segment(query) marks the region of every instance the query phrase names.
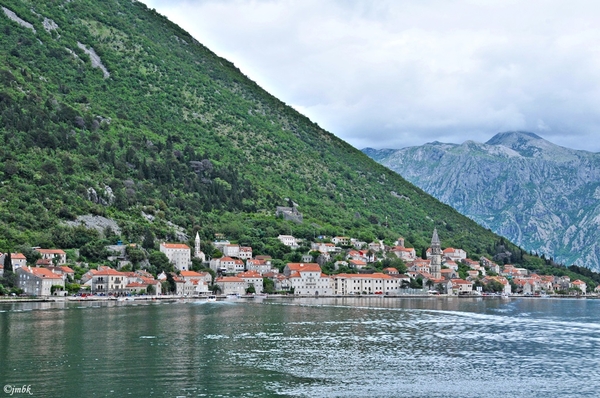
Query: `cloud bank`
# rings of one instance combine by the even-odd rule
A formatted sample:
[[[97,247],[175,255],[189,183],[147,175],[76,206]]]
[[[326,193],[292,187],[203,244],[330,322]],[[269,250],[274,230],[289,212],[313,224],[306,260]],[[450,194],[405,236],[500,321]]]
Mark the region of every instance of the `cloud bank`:
[[[249,77],[268,91],[355,147],[398,148],[436,141],[459,143],[469,140],[484,142],[498,132],[510,130],[531,131],[559,145],[600,152],[600,33],[597,25],[600,3],[578,0],[567,2],[560,0],[488,0],[422,0],[408,1],[378,0],[143,0],[146,4],[182,27],[217,54],[231,61]]]

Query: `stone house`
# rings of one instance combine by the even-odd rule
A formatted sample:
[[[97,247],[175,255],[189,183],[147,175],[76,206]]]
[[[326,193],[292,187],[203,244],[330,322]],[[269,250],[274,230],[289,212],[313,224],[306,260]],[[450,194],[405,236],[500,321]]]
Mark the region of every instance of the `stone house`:
[[[92,279],[91,290],[93,294],[106,294],[104,295],[126,293],[125,289],[128,283],[128,279],[125,273],[109,268],[101,270],[93,274]]]
[[[54,296],[59,294],[64,295],[64,289],[65,283],[62,275],[55,274],[50,269],[25,266],[17,268],[16,272],[17,276],[17,286],[26,294],[36,296],[49,296],[53,295],[52,288],[54,286],[60,287],[54,292]]]

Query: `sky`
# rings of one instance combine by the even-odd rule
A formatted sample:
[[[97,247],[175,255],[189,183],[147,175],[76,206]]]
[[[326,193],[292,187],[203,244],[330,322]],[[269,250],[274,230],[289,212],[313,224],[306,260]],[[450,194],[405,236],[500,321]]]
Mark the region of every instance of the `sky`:
[[[600,2],[589,0],[220,0],[142,0],[146,5],[169,18],[218,55],[234,63],[243,73],[270,93],[310,118],[315,123],[358,148],[400,148],[435,141],[460,144],[468,140],[485,142],[499,132],[518,130],[533,132],[557,145],[600,153]]]

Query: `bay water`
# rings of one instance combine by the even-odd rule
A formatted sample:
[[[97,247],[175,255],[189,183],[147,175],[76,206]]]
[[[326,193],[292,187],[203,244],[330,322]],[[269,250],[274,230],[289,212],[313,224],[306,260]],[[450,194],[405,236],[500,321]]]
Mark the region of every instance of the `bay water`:
[[[0,303],[0,382],[5,396],[72,397],[497,397],[560,397],[600,395],[600,301],[583,299],[417,298],[309,298],[250,300],[208,302],[201,300],[122,302]]]

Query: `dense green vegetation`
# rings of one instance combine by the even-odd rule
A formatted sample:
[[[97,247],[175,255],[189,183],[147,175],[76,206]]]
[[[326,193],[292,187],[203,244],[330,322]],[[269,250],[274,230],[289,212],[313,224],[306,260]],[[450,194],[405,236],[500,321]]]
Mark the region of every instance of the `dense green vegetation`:
[[[421,191],[262,90],[229,62],[218,57],[165,18],[138,2],[77,0],[72,2],[2,0],[1,4],[35,27],[35,32],[0,13],[0,250],[5,251],[22,245],[81,249],[81,255],[92,260],[102,255],[98,242],[113,243],[118,239],[151,247],[153,239],[176,240],[175,225],[180,226],[192,238],[197,230],[205,242],[218,232],[241,244],[252,245],[256,254],[286,255],[285,248],[270,240],[283,233],[307,239],[320,235],[349,235],[368,241],[378,238],[390,243],[401,236],[420,253],[428,245],[435,226],[445,246],[462,247],[473,257],[495,255],[499,237]],[[122,233],[65,226],[64,222],[86,214],[100,215],[117,220]],[[274,208],[294,201],[305,217],[301,225],[274,216]],[[111,76],[92,66],[91,58],[77,43],[94,50]],[[59,28],[47,30],[43,21],[52,20]],[[520,254],[514,246],[506,243],[507,249]],[[527,264],[526,255],[514,260]]]

